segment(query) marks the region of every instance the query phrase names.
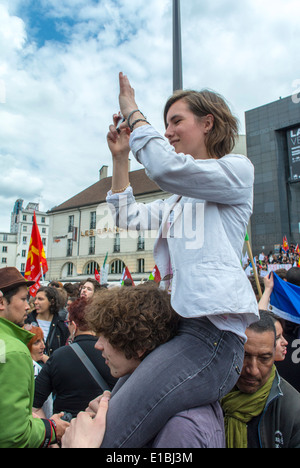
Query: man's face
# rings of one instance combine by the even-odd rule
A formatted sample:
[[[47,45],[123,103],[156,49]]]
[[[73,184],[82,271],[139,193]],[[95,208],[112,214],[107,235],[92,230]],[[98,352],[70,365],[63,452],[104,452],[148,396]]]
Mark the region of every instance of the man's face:
[[[86,282],[83,286],[81,290],[80,297],[86,297],[84,298],[89,299],[93,296],[94,292],[94,285],[92,283],[88,282]]]
[[[241,375],[237,383],[237,386],[241,392],[248,394],[252,394],[256,392],[265,385],[271,374],[273,363],[274,365],[275,351],[275,334],[271,331],[259,333],[247,328],[246,333],[248,340],[245,345],[245,352],[244,363]]]
[[[15,295],[11,299],[9,304],[5,298],[0,298],[1,304],[0,311],[0,315],[4,318],[21,327],[23,327],[26,319],[28,315],[30,308],[27,299],[27,286],[22,286]]]
[[[133,373],[138,366],[142,360],[133,358],[128,360],[123,352],[119,351],[111,345],[107,338],[102,335],[100,335],[96,344],[95,343],[95,348],[102,352],[102,355],[105,360],[105,363],[109,366],[112,376],[119,378],[125,375]]]

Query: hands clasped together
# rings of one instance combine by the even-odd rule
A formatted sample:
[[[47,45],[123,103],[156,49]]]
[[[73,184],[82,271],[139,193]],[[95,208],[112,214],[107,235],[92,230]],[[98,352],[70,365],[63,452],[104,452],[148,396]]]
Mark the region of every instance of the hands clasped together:
[[[101,396],[89,403],[89,406],[85,412],[80,412],[76,418],[72,420],[63,437],[62,438],[62,448],[100,448],[106,429],[106,416],[108,409],[108,405],[110,398],[110,391],[105,391]]]

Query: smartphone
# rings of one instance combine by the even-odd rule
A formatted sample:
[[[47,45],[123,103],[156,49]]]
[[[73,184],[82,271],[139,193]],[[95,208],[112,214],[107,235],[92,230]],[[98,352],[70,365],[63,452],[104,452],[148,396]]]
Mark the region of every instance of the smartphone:
[[[124,122],[125,122],[126,119],[121,115],[120,114],[119,120],[116,127],[117,132],[120,133],[120,125]]]

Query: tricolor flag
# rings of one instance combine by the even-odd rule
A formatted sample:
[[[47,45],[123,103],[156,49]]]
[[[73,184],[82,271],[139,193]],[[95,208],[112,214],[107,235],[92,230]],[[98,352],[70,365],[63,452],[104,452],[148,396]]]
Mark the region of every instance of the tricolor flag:
[[[150,273],[148,280],[157,282],[158,284],[161,280],[161,276],[158,268],[156,264],[152,272],[153,273]]]
[[[132,282],[132,286],[136,286],[135,285],[133,281],[132,277],[129,270],[127,266],[126,266],[123,271],[123,272],[120,282],[121,286],[123,286],[126,279],[130,279]]]
[[[284,319],[294,323],[300,324],[300,287],[282,280],[275,272],[273,276],[274,280],[274,285],[270,300],[270,306],[272,306],[272,312],[276,315]]]
[[[44,249],[41,238],[37,223],[36,215],[34,211],[33,220],[33,224],[31,236],[29,249],[27,259],[25,274],[25,278],[30,281],[35,281],[35,284],[30,288],[30,292],[31,296],[35,297],[37,292],[40,287],[40,281],[41,277],[45,275],[48,270],[48,267]]]

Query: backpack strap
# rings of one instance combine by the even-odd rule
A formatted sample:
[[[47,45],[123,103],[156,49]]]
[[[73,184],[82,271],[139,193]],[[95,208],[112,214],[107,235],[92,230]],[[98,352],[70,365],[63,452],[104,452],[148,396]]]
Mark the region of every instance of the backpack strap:
[[[107,390],[111,391],[111,389],[109,386],[100,374],[94,365],[79,345],[78,343],[71,343],[70,347],[76,354],[81,361],[90,373],[91,375],[101,388],[102,388],[103,392]]]

